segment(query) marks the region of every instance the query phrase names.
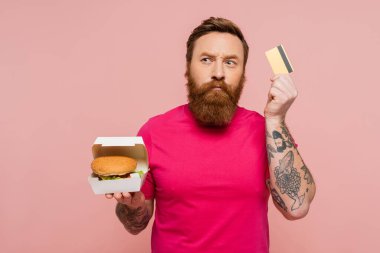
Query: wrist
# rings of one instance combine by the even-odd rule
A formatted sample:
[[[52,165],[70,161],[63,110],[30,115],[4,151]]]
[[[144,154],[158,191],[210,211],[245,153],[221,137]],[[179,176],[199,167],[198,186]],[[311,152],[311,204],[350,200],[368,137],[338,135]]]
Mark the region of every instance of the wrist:
[[[265,120],[266,124],[275,125],[280,125],[285,121],[285,117],[277,116],[279,117],[271,117],[265,116]]]
[[[143,204],[137,206],[133,205],[122,204],[126,211],[129,212],[138,212],[145,209],[146,206],[145,203],[141,203]]]

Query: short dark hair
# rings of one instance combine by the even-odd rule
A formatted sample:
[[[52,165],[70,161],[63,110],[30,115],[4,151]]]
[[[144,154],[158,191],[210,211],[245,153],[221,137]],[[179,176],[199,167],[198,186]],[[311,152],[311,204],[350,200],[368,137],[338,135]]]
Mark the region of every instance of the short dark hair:
[[[186,58],[187,64],[190,64],[193,54],[193,50],[195,41],[202,36],[207,34],[213,32],[229,33],[238,37],[241,41],[243,45],[244,51],[244,70],[245,68],[248,57],[249,47],[239,27],[231,21],[227,19],[219,17],[211,17],[202,21],[202,24],[195,28],[192,32],[187,41],[187,49]]]

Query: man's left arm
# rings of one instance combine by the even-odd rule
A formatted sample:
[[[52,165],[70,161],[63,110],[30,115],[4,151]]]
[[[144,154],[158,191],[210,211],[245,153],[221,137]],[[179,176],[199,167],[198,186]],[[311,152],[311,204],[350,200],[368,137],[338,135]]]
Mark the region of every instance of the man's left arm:
[[[266,128],[266,141],[270,179],[266,182],[272,196],[273,201],[278,210],[289,220],[295,220],[305,217],[316,192],[316,186],[314,180],[310,171],[304,162],[288,129],[285,122],[285,115],[291,105],[297,96],[297,91],[293,82],[290,76],[286,74],[272,77],[272,85],[268,95],[268,102],[264,111]]]

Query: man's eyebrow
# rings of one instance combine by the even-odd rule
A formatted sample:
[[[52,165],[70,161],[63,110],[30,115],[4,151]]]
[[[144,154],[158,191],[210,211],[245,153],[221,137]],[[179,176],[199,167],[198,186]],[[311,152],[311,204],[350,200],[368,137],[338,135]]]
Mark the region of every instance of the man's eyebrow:
[[[237,55],[233,54],[231,55],[227,55],[223,58],[232,59],[239,59],[239,57]],[[205,56],[204,55],[208,56],[215,57],[215,56],[209,53],[205,52],[201,53],[201,56]]]

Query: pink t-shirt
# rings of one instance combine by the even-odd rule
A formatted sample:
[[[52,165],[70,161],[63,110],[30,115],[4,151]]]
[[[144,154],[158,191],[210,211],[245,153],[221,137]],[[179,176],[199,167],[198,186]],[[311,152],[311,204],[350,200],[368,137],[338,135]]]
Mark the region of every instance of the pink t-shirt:
[[[197,124],[187,104],[177,107],[163,114],[150,118],[138,132],[138,136],[142,136],[148,151],[150,171],[143,186],[142,191],[147,199],[155,198],[156,202],[155,217],[152,233],[152,253],[267,253],[269,249],[269,232],[267,215],[269,192],[264,182],[269,176],[267,160],[265,132],[265,118],[258,113],[239,106],[230,124],[224,129],[215,129],[202,127]]]

